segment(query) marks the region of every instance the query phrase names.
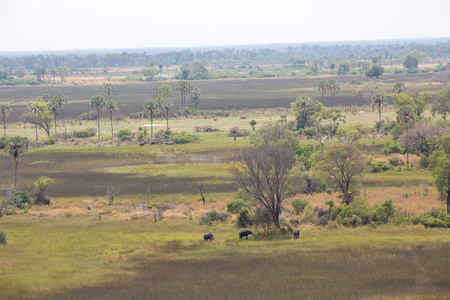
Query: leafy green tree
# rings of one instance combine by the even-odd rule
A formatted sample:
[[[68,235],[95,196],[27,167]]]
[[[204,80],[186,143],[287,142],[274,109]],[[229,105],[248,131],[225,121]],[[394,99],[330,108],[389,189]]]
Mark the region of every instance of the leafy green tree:
[[[415,111],[416,116],[418,120],[422,120],[425,112],[431,99],[431,95],[430,92],[426,91],[422,92],[412,91],[408,94],[412,97],[413,101],[413,107]]]
[[[161,103],[161,109],[165,112],[167,124],[167,130],[169,130],[168,124],[169,122],[170,113],[174,110],[174,103],[170,100],[165,100],[165,101]]]
[[[13,161],[15,165],[15,175],[14,179],[15,183],[15,188],[17,191],[17,175],[18,165],[20,160],[20,156],[28,151],[29,142],[28,142],[27,138],[21,137],[14,137],[9,139],[7,146],[5,148],[6,153],[7,153],[12,156]]]
[[[141,70],[141,74],[146,77],[146,81],[154,81],[154,78],[158,73],[157,69],[153,67],[148,67]]]
[[[355,144],[339,144],[341,145],[336,145],[321,153],[316,154],[315,158],[316,164],[316,169],[322,178],[333,184],[342,192],[344,202],[347,206],[351,202],[354,196],[354,191],[358,189],[357,181],[365,171],[367,165],[364,156]]]
[[[96,96],[91,97],[91,107],[95,109],[97,111],[98,129],[98,141],[100,141],[100,111],[104,108],[105,104],[105,99],[103,96],[99,95],[94,95]]]
[[[327,88],[327,86],[326,81],[321,80],[320,82],[319,80],[317,87],[318,85],[318,92],[319,90],[322,94],[322,101],[324,101],[324,93],[326,92]]]
[[[0,114],[1,114],[4,125],[4,136],[6,136],[6,120],[8,116],[9,116],[12,111],[8,104],[1,104],[0,107]]]
[[[171,86],[168,84],[163,84],[162,86],[158,86],[157,90],[158,94],[156,98],[159,107],[161,107],[162,102],[166,101],[168,99],[173,95],[173,91]]]
[[[447,214],[450,214],[450,133],[445,133],[441,138],[441,146],[439,150],[432,153],[430,157],[430,167],[432,170],[433,175],[436,186],[439,192],[444,195],[447,201]]]
[[[406,93],[406,87],[404,83],[400,82],[399,82],[395,84],[393,88],[393,92],[397,94],[404,93]]]
[[[300,96],[295,100],[297,101],[290,103],[296,117],[297,129],[301,129],[306,128],[312,126],[312,118],[315,113],[324,109],[324,107],[321,102],[317,102],[313,99],[309,97],[304,96]]]
[[[251,125],[253,131],[254,129],[255,131],[255,126],[257,125],[257,121],[256,120],[252,120],[248,123]]]
[[[63,105],[68,102],[66,98],[63,94],[59,94],[54,96],[52,100],[48,103],[49,110],[52,112],[54,118],[55,136],[55,140],[57,136],[57,116],[61,113],[63,112]]]
[[[380,125],[379,132],[382,132],[382,127],[381,110],[381,106],[383,105],[387,105],[387,99],[384,93],[376,93],[372,98],[372,106],[376,106],[378,110],[379,116],[379,123]]]
[[[323,150],[323,143],[327,137],[333,145],[332,137],[336,132],[339,126],[340,122],[345,123],[346,116],[343,114],[341,109],[337,108],[330,108],[324,109],[319,111],[314,114],[313,119],[313,127],[322,152]]]
[[[415,50],[412,51],[407,54],[407,55],[403,57],[403,66],[408,69],[418,68],[419,63],[425,59],[427,57],[425,53]]]
[[[34,102],[28,106],[27,111],[23,116],[26,122],[33,124],[37,127],[42,128],[46,133],[49,137],[53,121],[53,116],[51,111],[50,111],[48,103],[40,101],[42,102]]]
[[[69,68],[65,66],[60,66],[62,67],[59,67],[56,71],[58,75],[59,75],[61,79],[61,83],[65,83],[66,81],[65,77],[69,74]]]
[[[106,111],[108,111],[110,115],[110,123],[111,125],[112,139],[114,135],[113,126],[113,121],[112,117],[113,113],[117,111],[118,109],[117,102],[113,100],[108,100],[107,102],[106,100],[105,107]]]
[[[114,85],[110,83],[106,83],[106,85],[105,83],[102,89],[102,92],[108,95],[108,100],[111,100],[111,94],[115,94],[115,89]]]
[[[19,67],[14,70],[15,77],[16,76],[18,78],[24,78],[27,73],[26,69],[23,67]]]
[[[444,87],[437,93],[435,102],[433,104],[432,109],[431,111],[433,116],[437,115],[441,115],[444,120],[446,119],[447,114],[450,114],[450,86],[445,86],[447,87]]]
[[[190,92],[190,99],[191,103],[195,105],[195,109],[198,109],[198,105],[201,101],[201,92],[199,88],[195,86],[192,86]]]
[[[365,99],[368,104],[371,103],[373,96],[377,93],[384,93],[384,91],[382,83],[374,80],[373,80],[363,84],[362,86],[353,92],[354,96],[361,96]]]
[[[153,137],[153,116],[154,114],[157,110],[159,106],[158,105],[157,101],[155,99],[151,99],[153,100],[150,100],[143,105],[144,109],[148,111],[150,115],[151,123],[151,137]]]
[[[355,124],[350,124],[344,127],[345,126],[340,126],[337,130],[336,134],[339,138],[344,140],[349,144],[351,144],[364,137],[369,134],[370,130],[370,128],[366,125],[359,122]]]
[[[366,76],[370,78],[378,78],[383,74],[385,70],[384,67],[378,65],[374,65],[367,71]]]
[[[343,76],[347,75],[350,71],[351,67],[351,65],[350,61],[346,60],[341,60],[338,62],[337,73],[339,76]]]
[[[40,100],[42,102],[48,103],[49,102],[53,99],[53,96],[51,94],[45,93],[46,94],[42,94]]]
[[[184,110],[186,99],[186,95],[189,94],[191,88],[190,84],[186,81],[182,80],[184,81],[178,81],[176,84],[176,90],[179,90],[181,95],[182,109],[183,110]]]
[[[34,71],[37,77],[37,79],[40,83],[43,80],[47,70],[44,66],[36,66],[35,68],[34,66]]]
[[[261,148],[278,145],[294,150],[298,147],[299,140],[294,134],[291,130],[286,129],[283,125],[279,123],[273,124],[267,124],[258,129],[255,133],[250,136],[250,142],[253,147]]]
[[[331,95],[331,105],[333,105],[333,97],[335,100],[336,94],[336,93],[340,91],[340,83],[335,80],[328,80],[326,83],[327,90],[329,90]]]

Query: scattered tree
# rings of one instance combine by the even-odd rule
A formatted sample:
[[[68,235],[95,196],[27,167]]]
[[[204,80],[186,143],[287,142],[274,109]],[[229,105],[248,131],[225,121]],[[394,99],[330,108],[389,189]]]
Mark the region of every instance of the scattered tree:
[[[195,109],[198,109],[198,105],[201,101],[201,92],[199,88],[195,86],[192,86],[190,90],[190,99],[191,103],[195,105]]]
[[[324,93],[326,92],[327,88],[327,86],[326,81],[321,80],[321,81],[318,82],[318,91],[320,91],[322,95],[322,103],[324,100]]]
[[[382,131],[382,127],[381,110],[381,106],[383,105],[387,105],[387,98],[386,98],[384,93],[377,93],[373,95],[372,100],[372,106],[376,106],[378,110],[379,116],[379,122],[380,126],[379,130],[380,134]]]
[[[174,103],[170,100],[165,100],[165,101],[161,103],[161,109],[165,112],[167,124],[167,130],[169,130],[168,124],[169,122],[170,113],[173,111],[174,107]]]
[[[99,95],[96,95],[91,98],[91,107],[96,109],[97,113],[98,127],[98,141],[100,141],[100,111],[104,108],[105,104],[105,99],[103,96]]]
[[[287,179],[295,162],[293,151],[280,145],[256,149],[254,148],[247,149],[240,153],[238,158],[239,164],[232,169],[233,174],[240,187],[244,189],[246,193],[251,196],[251,198],[260,203],[269,211],[274,225],[280,229],[280,215],[283,202],[286,196]]]
[[[404,83],[400,82],[399,82],[395,84],[393,88],[393,92],[397,94],[404,93],[406,93],[406,87]]]
[[[317,102],[313,99],[305,96],[301,96],[295,100],[297,101],[291,103],[291,106],[294,112],[296,119],[296,123],[297,129],[301,129],[306,128],[312,126],[312,118],[314,114],[324,109],[324,107],[321,102]]]
[[[433,117],[440,114],[445,121],[447,114],[450,114],[450,86],[445,86],[447,87],[444,87],[437,93],[435,102],[433,104],[431,112],[432,112]]]
[[[8,116],[9,116],[12,111],[8,104],[1,104],[0,107],[0,114],[1,114],[4,126],[4,136],[6,136],[6,120]]]
[[[103,93],[107,94],[108,96],[108,100],[111,100],[111,94],[115,94],[115,89],[114,85],[110,83],[106,83],[106,85],[105,83],[102,89]]]
[[[15,165],[15,171],[14,182],[15,190],[17,190],[17,174],[18,166],[20,159],[21,155],[26,153],[28,150],[29,143],[27,139],[28,138],[20,137],[14,137],[9,139],[7,146],[5,147],[5,151],[10,155],[12,156],[12,159]]]
[[[114,135],[113,130],[113,120],[112,116],[114,111],[115,113],[118,109],[117,102],[113,100],[109,100],[105,103],[105,107],[106,111],[108,111],[110,115],[110,120],[112,136],[111,135],[112,139]]]
[[[151,99],[153,100],[150,100],[143,105],[145,110],[146,110],[149,112],[151,121],[151,137],[153,137],[153,116],[156,111],[157,111],[158,107],[157,101],[155,99]]]
[[[337,74],[342,77],[343,76],[347,75],[350,71],[351,65],[350,61],[346,60],[340,60],[338,63],[337,70]]]
[[[178,81],[176,84],[176,90],[179,90],[181,95],[182,109],[183,111],[184,109],[186,100],[186,96],[190,91],[191,87],[189,83],[188,82],[183,80],[184,81]]]
[[[378,65],[374,65],[367,71],[366,76],[370,78],[377,78],[377,79],[383,74],[385,70],[384,67]]]
[[[39,127],[43,129],[49,137],[53,121],[53,116],[51,111],[50,111],[48,103],[44,102],[34,102],[27,107],[27,112],[23,116],[26,122],[34,124],[36,128]]]
[[[316,155],[316,168],[320,175],[329,182],[335,185],[343,194],[343,202],[348,205],[353,200],[354,192],[357,187],[357,182],[360,176],[365,172],[366,164],[364,157],[358,148],[353,144],[342,144],[340,145],[336,145],[325,151]]]
[[[58,115],[63,112],[63,105],[68,102],[67,101],[65,96],[61,94],[57,94],[59,95],[55,95],[48,105],[49,109],[52,113],[54,118],[55,136],[55,140],[57,136],[57,115]]]
[[[252,120],[248,123],[251,125],[253,131],[254,129],[255,131],[255,126],[257,125],[257,121],[256,120]]]
[[[69,68],[65,66],[62,66],[60,67],[56,70],[58,75],[59,75],[61,79],[61,83],[65,83],[66,81],[65,77],[69,74]]]

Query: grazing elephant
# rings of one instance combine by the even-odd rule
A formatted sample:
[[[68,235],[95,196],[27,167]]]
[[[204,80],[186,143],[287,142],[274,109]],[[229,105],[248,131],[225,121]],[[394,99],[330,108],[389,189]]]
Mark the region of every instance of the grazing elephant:
[[[211,233],[207,233],[209,234],[205,234],[204,237],[204,241],[208,241],[208,240],[212,241],[214,238],[213,234]]]
[[[294,232],[294,239],[300,238],[299,237],[300,233],[299,229],[295,229]]]
[[[250,234],[254,236],[253,232],[249,230],[244,230],[245,231],[241,231],[239,234],[240,239],[243,239],[241,238],[246,237],[246,239],[248,239],[248,235],[250,235]]]

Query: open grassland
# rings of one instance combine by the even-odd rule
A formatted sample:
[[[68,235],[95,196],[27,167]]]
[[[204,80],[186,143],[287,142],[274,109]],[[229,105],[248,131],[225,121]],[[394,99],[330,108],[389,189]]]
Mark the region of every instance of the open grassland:
[[[436,295],[449,296],[450,284],[448,274],[450,259],[450,231],[441,229],[425,229],[419,226],[402,228],[390,227],[325,230],[312,227],[302,227],[300,240],[266,241],[240,241],[237,237],[238,230],[228,225],[200,226],[190,221],[180,222],[119,221],[112,219],[97,221],[87,216],[79,218],[70,217],[60,218],[15,216],[15,218],[1,221],[2,230],[8,232],[8,244],[0,247],[0,299],[22,298],[65,299],[139,299],[150,297],[156,299],[193,298],[250,298],[254,297],[266,299],[295,297],[310,298],[350,298]],[[216,240],[207,244],[202,241],[203,232],[214,231]]]
[[[347,76],[340,78],[334,76],[318,77],[286,78],[209,80],[189,82],[202,89],[202,102],[199,108],[210,109],[234,109],[257,108],[290,107],[290,103],[294,101],[299,95],[304,95],[321,100],[321,94],[317,89],[317,82],[321,80],[335,79],[341,81],[341,90],[337,95],[333,105],[342,105],[346,106],[355,104],[360,105],[367,104],[363,98],[353,96],[353,91],[359,86],[347,84],[352,80],[364,82],[366,79],[359,76]],[[102,93],[102,85],[44,85],[40,86],[0,86],[0,103],[9,103],[13,110],[9,122],[17,122],[25,110],[28,100],[36,100],[45,93],[66,95],[69,102],[64,109],[66,117],[74,119],[83,113],[91,110],[90,105],[90,97]],[[142,104],[156,96],[156,87],[165,83],[169,83],[175,92],[171,99],[180,107],[181,103],[179,92],[175,90],[175,82],[169,82],[131,83],[117,84],[116,93],[111,97],[119,103],[120,114],[126,116],[134,112],[142,111]],[[410,74],[407,86],[409,90],[425,90],[436,91],[440,89],[441,85],[431,85],[431,74]],[[406,82],[406,75],[400,74],[398,75],[386,75],[381,78],[386,85],[388,94],[396,82]],[[331,105],[329,92],[323,100],[325,106]]]

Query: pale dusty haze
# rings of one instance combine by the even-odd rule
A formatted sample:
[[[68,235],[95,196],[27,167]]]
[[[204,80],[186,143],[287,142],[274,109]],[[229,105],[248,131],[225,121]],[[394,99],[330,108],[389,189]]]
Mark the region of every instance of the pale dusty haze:
[[[145,1],[129,0],[125,1],[83,0],[0,0],[0,19],[2,23],[0,34],[0,51],[47,50],[150,47],[233,45],[264,43],[292,43],[322,41],[363,40],[429,37],[450,37],[450,0],[400,0],[362,1],[358,0],[288,1],[284,0],[272,1],[235,0],[221,1],[202,0],[184,1]]]

